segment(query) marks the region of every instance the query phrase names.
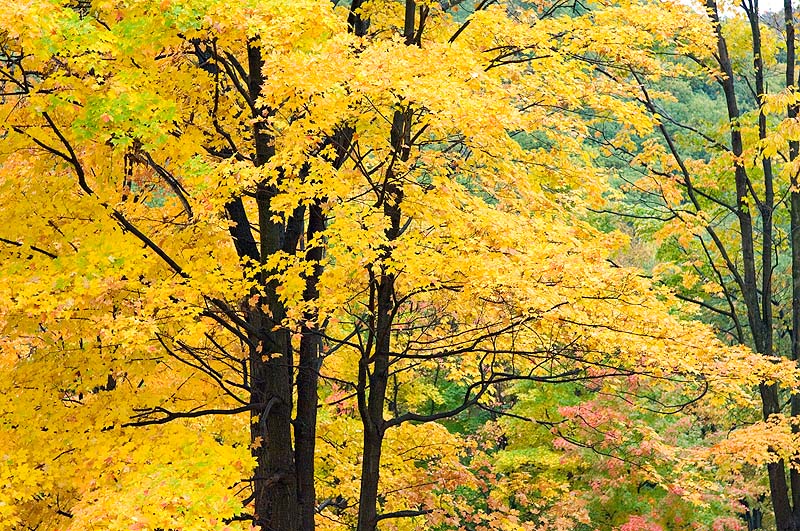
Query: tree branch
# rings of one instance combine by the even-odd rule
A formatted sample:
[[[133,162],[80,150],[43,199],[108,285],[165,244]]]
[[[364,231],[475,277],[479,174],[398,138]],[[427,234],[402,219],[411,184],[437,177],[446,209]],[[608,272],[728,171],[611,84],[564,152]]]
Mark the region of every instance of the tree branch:
[[[218,409],[196,410],[185,412],[173,412],[159,406],[151,409],[141,410],[135,410],[142,412],[130,418],[135,419],[131,422],[122,424],[121,427],[137,427],[141,426],[163,424],[177,419],[186,418],[195,418],[210,415],[230,415],[243,413],[249,411],[263,410],[264,404],[256,403],[230,409]],[[165,416],[158,418],[150,419],[144,418],[156,414],[160,414]],[[143,420],[134,420],[136,419],[145,419]]]
[[[379,521],[388,519],[401,518],[421,516],[432,513],[434,511],[430,509],[419,509],[417,510],[401,510],[377,515],[376,520]]]
[[[55,259],[59,256],[46,250],[40,248],[32,245],[28,247],[34,251],[54,259]],[[0,242],[4,243],[18,247],[24,247],[26,244],[12,240],[0,237]]]

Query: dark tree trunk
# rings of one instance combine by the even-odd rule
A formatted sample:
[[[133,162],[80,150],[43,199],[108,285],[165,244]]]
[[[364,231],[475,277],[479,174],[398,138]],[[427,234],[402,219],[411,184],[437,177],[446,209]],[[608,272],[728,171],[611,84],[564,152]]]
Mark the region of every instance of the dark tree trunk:
[[[364,441],[364,451],[363,455],[357,531],[374,531],[377,526],[377,499],[382,448],[383,432],[379,431],[365,432]]]
[[[756,351],[767,356],[773,356],[774,319],[772,313],[772,255],[773,251],[772,218],[774,206],[773,178],[771,161],[765,157],[762,162],[764,177],[764,196],[761,201],[753,195],[761,219],[762,239],[760,253],[761,287],[757,282],[754,226],[749,198],[752,186],[744,166],[739,160],[743,153],[743,142],[738,122],[740,117],[734,85],[735,79],[725,40],[721,32],[715,0],[707,0],[706,4],[716,25],[717,37],[717,59],[724,75],[720,80],[726,102],[731,129],[730,136],[732,153],[737,159],[734,168],[735,187],[737,200],[736,209],[740,232],[742,276],[733,271],[747,311],[748,321]],[[770,487],[770,496],[778,531],[797,530],[797,524],[792,505],[785,465],[782,460],[768,465],[767,469]],[[761,97],[765,92],[758,7],[757,1],[742,3],[749,20],[753,42],[755,83],[757,104],[762,105]],[[762,414],[765,419],[781,411],[778,385],[761,385]],[[759,113],[759,138],[766,138],[766,117]]]
[[[249,358],[250,404],[261,406],[252,412],[251,441],[257,465],[253,477],[254,523],[266,531],[314,531],[316,507],[314,454],[315,450],[319,376],[322,342],[315,314],[307,312],[302,326],[296,382],[297,390],[297,407],[295,420],[291,419],[293,396],[293,354],[288,330],[277,327],[285,317],[285,309],[278,300],[275,283],[262,278],[261,298],[255,307],[247,307],[247,319],[253,331],[250,338],[253,345]],[[241,198],[234,198],[226,206],[226,213],[232,222],[230,233],[238,255],[263,264],[278,250],[296,254],[305,222],[305,207],[298,207],[285,225],[272,222],[271,200],[278,190],[264,184],[259,186],[256,195],[261,242],[257,245]],[[260,109],[253,108],[254,165],[261,166],[275,155],[273,141],[266,128]],[[256,38],[249,43],[247,53],[249,99],[255,103],[261,94],[263,79],[261,51]],[[306,281],[304,301],[313,301],[319,297],[318,285],[322,272],[323,246],[315,245],[308,248],[306,259],[316,264]],[[306,241],[312,241],[324,231],[326,223],[322,208],[323,199],[317,199],[309,208]],[[345,127],[335,137],[337,156],[333,163],[337,169],[346,161],[353,131]],[[364,36],[370,23],[355,13],[363,1],[353,0],[351,8],[352,32]]]
[[[762,529],[763,514],[761,509],[759,506],[751,507],[746,500],[742,500],[743,505],[746,507],[746,511],[743,516],[743,518],[747,526],[747,531],[757,531]]]
[[[315,479],[315,453],[319,376],[322,364],[322,330],[316,312],[310,311],[304,314],[304,322],[301,327],[301,336],[296,384],[297,390],[297,404],[294,424],[295,444],[295,463],[297,479],[299,514],[299,531],[315,531],[316,500]],[[326,220],[322,206],[325,201],[323,197],[315,199],[309,208],[306,238],[307,245],[306,260],[314,264],[311,274],[307,277],[304,292],[304,300],[309,303],[319,298],[318,285],[323,272],[322,260],[325,254],[323,243],[314,241],[322,236],[326,227]],[[334,145],[337,156],[330,162],[337,171],[346,162],[352,140],[353,132],[351,128],[344,127],[326,140]]]
[[[251,438],[256,465],[253,481],[255,512],[254,522],[266,531],[297,531],[297,488],[292,439],[292,355],[288,331],[278,326],[285,317],[285,312],[277,297],[275,280],[262,283],[262,298],[256,306],[249,308],[249,319],[258,336],[256,347],[250,351],[250,373],[251,403],[264,405],[260,410],[254,410],[251,426]],[[258,208],[262,264],[271,255],[280,249],[284,238],[284,226],[271,221],[270,201],[274,194],[268,189],[260,188],[256,195]]]
[[[249,308],[249,318],[258,335],[257,347],[250,351],[250,370],[251,404],[263,404],[263,409],[252,412],[251,437],[256,465],[253,477],[255,524],[266,531],[297,531],[298,521],[297,483],[292,439],[293,363],[289,334],[287,330],[279,326],[285,316],[285,311],[276,294],[277,283],[262,277],[262,298],[256,306]],[[272,222],[271,201],[277,191],[272,187],[260,184],[256,192],[260,238],[260,260],[263,265],[271,255],[284,248],[287,242],[284,224]],[[255,164],[260,167],[274,155],[274,146],[258,111],[253,111],[254,120]],[[248,47],[249,92],[253,102],[259,98],[263,81],[261,52],[258,45],[251,43]],[[298,232],[294,225],[291,232]],[[293,224],[299,223],[295,216]]]
[[[369,351],[362,360],[366,372],[370,372],[368,377],[369,391],[366,401],[366,407],[361,413],[364,434],[363,439],[363,454],[357,531],[373,531],[377,524],[378,487],[383,438],[385,433],[385,423],[383,412],[389,375],[389,351],[391,343],[391,333],[394,285],[395,279],[393,274],[386,273],[383,267],[379,276],[371,282],[376,293],[377,304],[376,309],[375,351],[370,364]],[[364,386],[360,385],[360,393]]]
[[[297,409],[294,427],[295,439],[295,462],[297,479],[300,526],[300,531],[314,531],[316,501],[314,473],[315,469],[314,462],[318,398],[317,391],[321,358],[322,345],[318,327],[315,323],[317,315],[307,312],[304,317],[301,333],[297,379]],[[318,284],[322,271],[323,246],[313,245],[308,248],[306,259],[314,264],[311,275],[307,278],[304,294],[304,301],[314,301],[319,297]],[[325,219],[319,200],[310,206],[307,235],[307,241],[312,242],[325,229]]]
[[[792,190],[790,194],[790,226],[791,234],[790,239],[792,263],[792,309],[791,332],[791,358],[797,362],[800,358],[800,341],[797,334],[800,329],[800,193],[798,189],[800,182],[796,173],[791,176]],[[796,53],[794,18],[792,0],[784,0],[784,14],[786,45],[786,75],[785,84],[787,88],[793,87],[797,90],[795,69]],[[800,507],[800,474],[794,467],[799,463],[793,463],[790,472],[791,500],[795,522],[800,521],[800,515],[797,514]],[[789,163],[795,161],[800,153],[800,143],[796,141],[789,141]],[[793,394],[790,399],[791,403],[790,413],[793,417],[800,415],[800,396]],[[788,105],[787,110],[787,118],[796,119],[798,115],[798,105]],[[798,427],[793,425],[793,430],[797,432]]]
[[[359,11],[366,0],[352,0],[347,22],[351,32],[358,36],[365,36],[369,27],[370,19],[361,17]]]
[[[395,274],[388,271],[385,265],[381,265],[378,271],[370,270],[370,309],[374,317],[374,355],[368,348],[363,352],[360,364],[358,389],[359,409],[364,431],[364,440],[358,525],[356,531],[375,531],[379,518],[377,511],[382,445],[386,428],[386,422],[383,415],[389,377],[390,359],[395,293]],[[397,183],[390,163],[387,171],[386,180],[378,195],[382,198],[383,214],[391,221],[386,233],[387,240],[391,242],[400,236],[403,190]],[[410,153],[411,111],[404,112],[396,111],[393,118],[391,136],[393,157],[406,162]],[[391,257],[391,245],[386,245],[381,258],[385,260]],[[366,396],[367,379],[369,384],[369,392]]]
[[[726,43],[719,26],[715,0],[707,0],[707,6],[712,14],[717,30],[718,60],[724,75],[720,81],[725,98],[731,128],[730,135],[732,152],[736,158],[734,169],[734,177],[737,202],[736,213],[740,228],[743,277],[739,276],[737,280],[746,308],[751,332],[756,350],[763,354],[765,346],[763,325],[761,317],[757,278],[752,214],[748,205],[749,190],[748,185],[749,178],[741,159],[743,152],[743,141],[740,129],[737,124],[740,116],[734,85],[734,76]]]
[[[774,183],[772,161],[770,157],[762,157],[762,161],[764,192],[763,200],[758,202],[758,208],[761,219],[761,315],[761,333],[763,345],[760,352],[770,356],[774,353],[772,298],[773,244]],[[750,25],[752,38],[753,62],[757,105],[761,108],[763,104],[763,98],[766,94],[759,15],[757,3],[746,4],[746,12]],[[760,112],[758,116],[758,123],[759,139],[764,140],[767,136],[767,120],[766,113]]]

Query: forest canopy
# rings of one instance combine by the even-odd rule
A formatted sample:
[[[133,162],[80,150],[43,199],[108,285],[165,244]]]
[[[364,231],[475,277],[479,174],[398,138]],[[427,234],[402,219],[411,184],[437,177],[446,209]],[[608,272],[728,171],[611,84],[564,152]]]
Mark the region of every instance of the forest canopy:
[[[157,530],[359,531],[452,530],[623,531],[800,529],[800,339],[800,141],[793,5],[787,0],[781,13],[762,12],[755,0],[736,5],[645,0],[442,1],[438,0],[5,0],[0,12],[0,531]]]

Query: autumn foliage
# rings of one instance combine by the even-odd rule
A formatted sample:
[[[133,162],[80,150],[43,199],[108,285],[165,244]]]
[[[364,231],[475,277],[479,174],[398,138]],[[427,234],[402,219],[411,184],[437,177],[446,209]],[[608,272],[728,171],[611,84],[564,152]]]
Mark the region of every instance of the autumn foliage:
[[[624,1],[586,4],[398,1],[101,0],[86,2],[8,0],[0,4],[0,301],[0,530],[374,530],[742,529],[740,499],[764,494],[756,469],[779,458],[795,462],[797,429],[777,416],[752,424],[758,386],[798,387],[796,364],[721,338],[667,287],[618,261],[629,249],[629,238],[594,224],[617,172],[602,161],[596,132],[612,131],[618,149],[652,133],[660,121],[640,99],[641,79],[703,75],[669,56],[712,57],[714,21],[681,3]]]

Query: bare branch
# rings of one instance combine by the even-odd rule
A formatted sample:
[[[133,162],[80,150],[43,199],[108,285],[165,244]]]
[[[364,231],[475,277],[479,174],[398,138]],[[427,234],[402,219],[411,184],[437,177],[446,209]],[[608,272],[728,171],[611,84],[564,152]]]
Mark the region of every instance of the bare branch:
[[[132,417],[133,421],[121,425],[121,427],[133,427],[162,424],[178,419],[185,418],[194,418],[211,415],[232,415],[252,411],[263,410],[264,404],[256,403],[230,409],[214,409],[196,410],[184,412],[173,412],[159,406],[150,409],[140,410],[138,414]],[[154,418],[146,418],[153,415],[163,415],[162,417]]]
[[[28,247],[34,251],[53,259],[59,258],[57,257],[59,256],[55,254],[43,249],[32,245]],[[4,243],[18,247],[24,247],[26,244],[12,240],[0,237],[0,242]]]
[[[377,521],[386,520],[386,519],[403,518],[421,516],[434,512],[430,509],[420,509],[418,510],[401,510],[377,515]]]

